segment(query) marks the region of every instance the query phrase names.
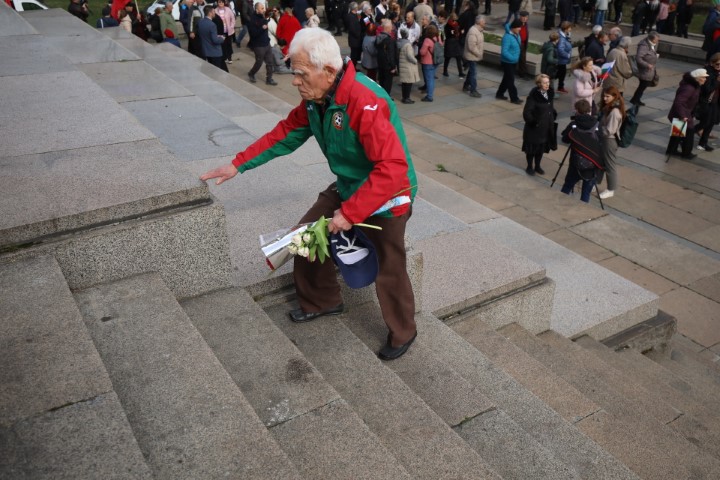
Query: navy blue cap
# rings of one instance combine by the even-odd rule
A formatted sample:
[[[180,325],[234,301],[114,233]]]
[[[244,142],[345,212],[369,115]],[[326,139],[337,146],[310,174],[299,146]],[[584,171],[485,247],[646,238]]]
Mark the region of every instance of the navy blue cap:
[[[358,227],[352,227],[350,230],[330,235],[330,252],[346,283],[351,288],[363,288],[373,283],[377,276],[379,268],[377,255],[374,245]]]

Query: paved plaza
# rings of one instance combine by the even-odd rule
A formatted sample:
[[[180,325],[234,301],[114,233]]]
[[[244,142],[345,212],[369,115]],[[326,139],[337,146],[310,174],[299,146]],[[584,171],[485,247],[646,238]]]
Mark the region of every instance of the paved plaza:
[[[434,103],[420,102],[416,84],[412,95],[416,102],[412,105],[397,104],[405,125],[416,168],[429,177],[566,247],[660,296],[662,309],[678,318],[678,331],[693,340],[697,350],[715,361],[720,357],[720,172],[720,149],[713,152],[694,151],[698,156],[690,162],[674,157],[667,162],[664,153],[669,133],[669,123],[666,118],[682,73],[701,66],[661,57],[658,71],[661,79],[658,87],[648,89],[643,99],[647,106],[640,109],[638,133],[631,148],[619,149],[619,188],[614,197],[604,201],[605,211],[594,196],[588,206],[579,201],[579,192],[570,202],[560,191],[558,182],[551,190],[550,183],[565,152],[563,146],[543,159],[544,176],[528,177],[525,173],[525,155],[520,149],[522,141],[522,106],[495,99],[494,95],[502,75],[499,68],[483,65],[478,70],[478,88],[483,96],[478,100],[461,92],[462,84],[453,61],[449,67],[450,77],[443,77],[439,70]],[[279,85],[274,88],[258,81],[257,87],[294,106],[299,99],[288,75],[275,75]],[[244,47],[237,49],[229,71],[244,80],[253,60],[250,50]],[[487,31],[501,33],[507,5],[494,3]],[[562,94],[555,102],[561,130],[568,122],[571,108],[569,95]],[[547,38],[548,32],[542,30],[543,14],[538,12],[536,1],[536,11],[531,17],[531,40],[539,42]],[[468,223],[472,223],[471,212],[453,211],[452,204],[442,206]],[[533,86],[531,81],[517,80],[518,89],[523,99]],[[581,25],[572,33],[576,41],[589,34],[588,27]],[[628,98],[638,84],[634,77],[627,85]],[[399,101],[400,87],[395,84],[392,96]],[[337,37],[345,52],[347,36]],[[719,140],[711,140],[711,146],[720,147]],[[557,180],[562,183],[564,167]]]

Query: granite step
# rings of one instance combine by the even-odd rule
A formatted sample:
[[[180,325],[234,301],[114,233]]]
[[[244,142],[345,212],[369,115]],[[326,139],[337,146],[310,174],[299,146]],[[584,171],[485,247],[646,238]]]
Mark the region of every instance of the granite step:
[[[585,479],[602,479],[611,478],[634,479],[638,477],[624,465],[541,400],[459,335],[452,331],[450,327],[428,315],[420,315],[415,318],[422,336],[421,340],[424,345],[430,348],[437,357],[472,384],[480,386],[484,395],[510,416],[513,421],[553,454],[560,461]]]
[[[720,395],[720,366],[708,359],[702,357],[700,352],[705,348],[682,335],[676,335],[671,339],[670,346],[670,356],[663,359],[657,358],[657,361],[662,364],[677,366],[676,371],[681,372],[686,372],[691,378],[704,380],[708,388]],[[657,356],[649,352],[648,357],[655,360]]]
[[[247,401],[184,312],[158,274],[145,274],[75,292],[75,297],[94,342],[104,362],[118,396],[153,475],[157,478],[301,478],[296,469],[268,432]]]
[[[652,478],[716,478],[720,469],[720,465],[714,457],[700,450],[675,431],[659,422],[656,416],[661,410],[652,415],[647,415],[630,401],[625,399],[590,369],[586,369],[589,362],[576,352],[559,350],[565,341],[576,348],[580,347],[552,332],[547,332],[537,338],[517,325],[510,325],[498,331],[567,381],[574,385],[578,390],[603,407],[603,415],[589,422],[581,422],[577,427],[586,432],[606,449],[620,459],[641,477]]]
[[[642,366],[645,375],[655,382],[665,382],[675,390],[701,405],[707,410],[712,412],[717,409],[717,395],[709,390],[704,383],[696,385],[688,381],[687,377],[682,376],[652,360],[645,355],[631,349],[625,349],[614,352],[624,360]]]
[[[466,444],[453,430],[394,373],[383,364],[344,324],[341,318],[360,308],[352,305],[345,314],[334,317],[325,317],[309,323],[296,324],[288,320],[287,311],[297,306],[290,304],[279,304],[266,309],[267,313],[274,322],[342,397],[395,457],[401,462],[410,476],[421,479],[450,478],[460,479],[475,478],[495,479],[500,478],[480,455]]]
[[[687,396],[669,386],[665,381],[657,382],[650,378],[641,364],[629,361],[619,356],[612,350],[601,343],[587,336],[583,336],[575,340],[577,344],[583,347],[601,361],[603,368],[616,370],[626,376],[629,381],[652,393],[655,398],[659,397],[684,414],[672,423],[673,428],[680,432],[684,437],[717,457],[720,453],[720,418],[716,413],[709,411],[704,407]]]
[[[56,260],[49,256],[39,256],[25,261],[0,264],[0,321],[2,333],[0,344],[0,439],[0,478],[17,479],[54,478],[80,479],[103,478],[152,478],[124,411],[114,391],[108,374],[84,324],[80,313]]]
[[[219,360],[243,393],[271,434],[305,478],[410,478],[402,467],[315,368],[277,327],[244,289],[232,288],[182,301],[181,305]]]
[[[399,377],[475,450],[481,455],[496,472],[504,478],[537,478],[558,479],[581,478],[576,472],[556,459],[553,454],[519,426],[503,411],[485,397],[479,385],[474,385],[454,371],[423,343],[422,332],[408,353],[400,359],[384,364]],[[341,318],[344,323],[371,351],[378,351],[385,343],[387,332],[380,309],[369,303],[353,309]],[[428,314],[419,313],[419,317],[433,317]]]
[[[481,316],[476,315],[463,321],[451,325],[452,329],[491,360],[494,364],[501,368],[562,416],[567,421],[573,423],[580,421],[599,411],[601,407],[581,393],[570,384],[558,376],[551,370],[531,356],[500,334],[496,332],[494,327],[484,322]]]

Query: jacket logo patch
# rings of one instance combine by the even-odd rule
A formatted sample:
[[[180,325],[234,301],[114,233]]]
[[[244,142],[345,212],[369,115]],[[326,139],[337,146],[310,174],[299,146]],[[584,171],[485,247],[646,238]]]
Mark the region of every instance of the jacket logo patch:
[[[368,105],[367,104],[364,108],[364,110],[368,110],[373,111],[377,110],[378,105],[376,104],[372,106]]]
[[[333,115],[332,119],[333,125],[336,129],[341,130],[343,125],[343,113],[341,112],[337,112]]]

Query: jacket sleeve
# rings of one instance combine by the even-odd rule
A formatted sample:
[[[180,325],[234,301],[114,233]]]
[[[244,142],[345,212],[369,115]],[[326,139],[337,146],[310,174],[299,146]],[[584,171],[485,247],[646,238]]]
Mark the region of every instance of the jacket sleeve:
[[[224,39],[219,36],[217,31],[217,27],[213,21],[209,26],[210,34],[209,39],[213,44],[217,45],[221,45],[224,43]]]
[[[529,126],[533,126],[539,121],[535,116],[535,100],[532,93],[528,95],[526,102],[523,109],[523,118],[525,122]]]
[[[287,118],[279,122],[274,128],[243,151],[237,154],[232,163],[241,173],[266,163],[274,158],[291,153],[301,146],[312,134],[309,124],[305,101],[291,111]]]
[[[383,100],[376,98],[377,108],[373,109],[367,109],[362,106],[356,106],[355,113],[351,119],[351,126],[357,134],[360,143],[368,160],[373,163],[373,167],[366,181],[357,189],[355,193],[342,204],[341,209],[344,216],[352,223],[361,223],[386,202],[399,192],[410,187],[408,179],[408,162],[405,150],[393,124],[390,120],[390,113],[387,103]]]

